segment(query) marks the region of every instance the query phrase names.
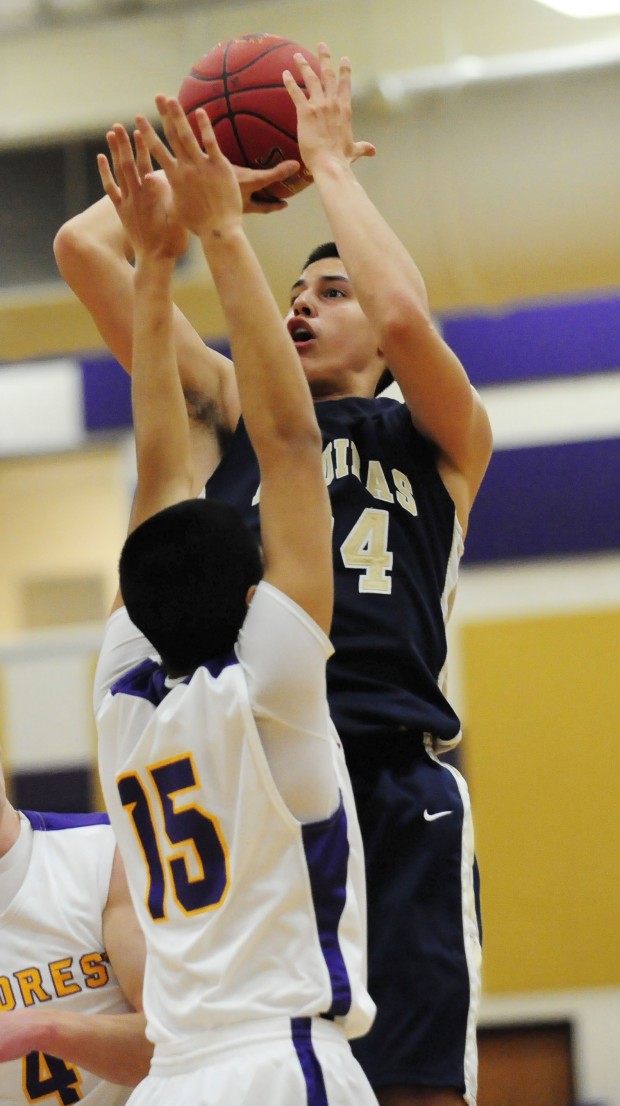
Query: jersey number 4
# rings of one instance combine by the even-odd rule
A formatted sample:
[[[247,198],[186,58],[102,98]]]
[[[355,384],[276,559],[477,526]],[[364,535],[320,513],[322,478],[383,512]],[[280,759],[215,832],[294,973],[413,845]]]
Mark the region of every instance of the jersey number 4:
[[[392,589],[392,579],[388,575],[393,565],[393,555],[388,549],[389,513],[384,510],[366,507],[340,547],[340,551],[345,567],[363,572],[359,579],[359,592],[364,593],[377,593],[390,594]]]
[[[82,1100],[81,1085],[81,1077],[76,1068],[53,1056],[34,1051],[24,1056],[24,1086],[28,1101],[33,1103],[56,1096],[58,1102],[64,1106],[69,1106]]]
[[[151,807],[148,788],[135,772],[128,774],[117,781],[121,801],[130,816],[141,847],[148,873],[147,907],[153,919],[158,922],[166,918],[166,895],[169,888],[182,911],[189,914],[216,908],[225,898],[229,883],[228,851],[216,818],[192,803],[181,806],[176,797],[200,787],[191,755],[187,754],[147,768],[162,813],[164,830],[163,840]],[[195,874],[190,874],[190,859]]]

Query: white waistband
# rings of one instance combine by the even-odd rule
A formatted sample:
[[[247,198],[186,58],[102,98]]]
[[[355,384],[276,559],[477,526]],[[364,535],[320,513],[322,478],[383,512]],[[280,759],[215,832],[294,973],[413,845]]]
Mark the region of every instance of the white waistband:
[[[293,1026],[299,1023],[310,1023],[312,1039],[329,1039],[343,1043],[347,1040],[344,1032],[335,1022],[319,1017],[295,1019],[283,1017],[269,1017],[249,1020],[206,1030],[192,1037],[156,1044],[150,1070],[152,1074],[167,1076],[196,1069],[216,1055],[219,1060],[226,1051],[247,1047],[273,1040],[291,1040],[293,1036]]]

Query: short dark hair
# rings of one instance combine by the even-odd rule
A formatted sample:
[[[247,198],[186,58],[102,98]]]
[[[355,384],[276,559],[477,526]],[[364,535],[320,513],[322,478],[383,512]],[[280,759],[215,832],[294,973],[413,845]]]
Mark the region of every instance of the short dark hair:
[[[330,241],[317,245],[310,253],[303,264],[302,271],[314,263],[329,257],[341,258],[336,242]],[[375,397],[382,392],[395,380],[390,370],[386,367],[380,377],[375,389]]]
[[[175,504],[157,513],[137,527],[126,539],[120,556],[119,569],[121,592],[130,618],[159,654],[167,671],[174,675],[190,674],[204,661],[229,652],[235,643],[247,610],[246,596],[249,587],[260,580],[263,570],[259,544],[237,511],[227,504],[203,499],[191,499]]]
[[[315,247],[308,256],[302,267],[302,271],[314,263],[330,257],[340,258],[339,251],[335,242],[325,242]]]

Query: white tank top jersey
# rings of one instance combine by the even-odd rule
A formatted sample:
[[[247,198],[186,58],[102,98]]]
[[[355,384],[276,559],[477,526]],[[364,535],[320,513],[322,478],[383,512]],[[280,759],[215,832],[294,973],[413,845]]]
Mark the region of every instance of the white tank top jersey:
[[[325,661],[331,650],[329,640],[301,608],[263,580],[255,593],[234,653],[198,668],[188,680],[170,682],[156,660],[144,659],[150,649],[122,608],[109,619],[95,683],[100,766],[106,804],[124,859],[134,903],[146,935],[148,952],[144,996],[149,1035],[157,1051],[187,1041],[187,1053],[200,1050],[199,1034],[254,1019],[324,1016],[337,1022],[349,1038],[368,1032],[376,1009],[366,990],[366,906],[361,837],[343,755],[325,700]],[[277,787],[264,747],[264,732],[275,719],[292,765],[307,747],[313,750],[304,770],[304,785],[309,794],[324,787],[326,763],[336,784],[327,816],[301,822],[283,799],[282,774]],[[271,700],[257,672],[262,666],[276,691]],[[256,685],[265,691],[257,705]]]
[[[102,914],[107,900],[116,840],[110,825],[94,820],[105,816],[45,814],[25,811],[18,841],[0,861],[0,1033],[2,1012],[51,1004],[63,1010],[93,1014],[121,1014],[131,1011],[107,959],[103,943]],[[122,1106],[129,1097],[130,1089],[104,1082],[87,1071],[40,1052],[32,1052],[22,1059],[0,1064],[0,1106],[22,1106],[26,1103],[83,1103],[89,1106]]]

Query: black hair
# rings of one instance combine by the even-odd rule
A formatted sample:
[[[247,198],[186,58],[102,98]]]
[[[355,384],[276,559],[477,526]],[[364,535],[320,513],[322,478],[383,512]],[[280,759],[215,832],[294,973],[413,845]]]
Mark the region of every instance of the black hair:
[[[302,267],[302,271],[314,263],[330,257],[340,258],[340,254],[335,242],[324,242],[313,249],[306,259]]]
[[[302,271],[314,263],[331,257],[340,258],[340,254],[337,246],[335,242],[325,242],[315,247],[310,253],[303,264]],[[380,377],[375,389],[375,397],[382,392],[395,380],[390,370],[386,367]]]
[[[130,618],[158,652],[167,671],[174,676],[190,674],[204,661],[228,653],[235,643],[247,610],[246,596],[249,587],[259,582],[263,571],[260,547],[238,512],[229,505],[205,499],[191,499],[175,504],[157,513],[137,527],[126,539],[120,556],[119,569],[121,592]]]

